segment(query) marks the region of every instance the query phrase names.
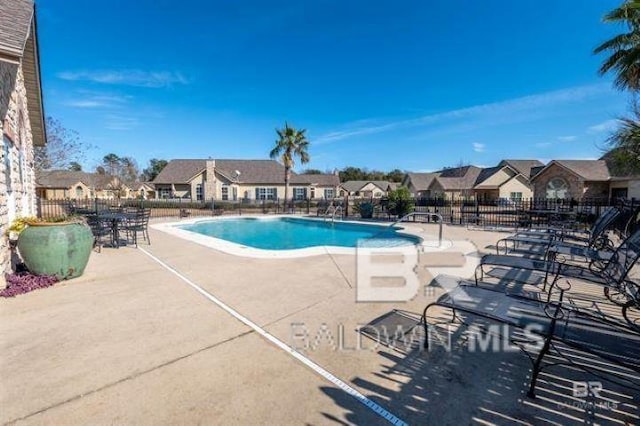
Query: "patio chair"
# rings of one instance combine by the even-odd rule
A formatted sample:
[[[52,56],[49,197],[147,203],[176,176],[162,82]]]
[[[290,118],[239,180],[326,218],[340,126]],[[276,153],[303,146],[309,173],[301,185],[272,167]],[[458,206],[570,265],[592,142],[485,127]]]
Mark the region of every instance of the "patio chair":
[[[640,228],[621,243],[606,262],[601,270],[597,270],[566,262],[561,255],[551,256],[547,259],[535,259],[504,255],[484,255],[475,271],[475,279],[476,283],[482,280],[485,273],[484,268],[489,265],[496,269],[504,268],[518,270],[525,270],[535,272],[543,275],[543,292],[549,283],[549,276],[553,276],[552,285],[561,277],[574,278],[602,286],[606,297],[613,302],[621,306],[629,305],[633,307],[639,304],[638,285],[629,279],[629,273],[640,257]],[[492,276],[492,271],[487,271],[487,275]]]
[[[504,248],[504,254],[509,253],[509,244],[514,252],[520,245],[550,247],[552,244],[558,248],[564,244],[575,247],[582,243],[585,248],[594,249],[601,249],[612,246],[606,234],[608,230],[615,222],[621,214],[621,210],[615,207],[611,207],[606,209],[598,218],[591,229],[585,235],[581,235],[563,230],[552,230],[520,232],[508,237],[499,240],[496,245],[496,253],[500,254],[501,243]]]
[[[127,235],[127,237],[132,236],[134,245],[137,247],[138,243],[138,233],[141,233],[144,240],[150,245],[150,240],[148,232],[148,225],[150,217],[151,210],[147,208],[143,209],[138,209],[136,213],[129,219],[123,224],[123,229]]]
[[[87,224],[90,228],[94,237],[94,248],[97,248],[98,252],[100,252],[103,245],[103,238],[108,236],[111,240],[113,228],[110,222],[103,219],[96,215],[90,215],[86,217]]]
[[[541,301],[471,285],[460,285],[425,307],[421,318],[425,333],[424,348],[429,349],[431,336],[429,310],[435,306],[450,309],[453,314],[450,323],[457,322],[466,325],[477,324],[472,320],[476,317],[508,327],[490,328],[482,327],[486,332],[495,333],[495,337],[511,343],[528,356],[532,364],[532,372],[527,395],[534,398],[538,376],[543,369],[553,366],[565,365],[599,376],[606,376],[610,381],[635,390],[640,390],[640,334],[627,328],[603,321],[584,313],[566,308],[563,301],[565,291],[570,290],[570,282],[556,288],[561,292],[557,301]],[[545,363],[548,354],[550,359]]]

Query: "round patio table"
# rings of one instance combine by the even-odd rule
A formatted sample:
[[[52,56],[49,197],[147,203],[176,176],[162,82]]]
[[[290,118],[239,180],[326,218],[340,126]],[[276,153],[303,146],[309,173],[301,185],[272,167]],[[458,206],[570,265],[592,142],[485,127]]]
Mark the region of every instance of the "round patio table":
[[[115,212],[102,212],[97,215],[100,219],[111,222],[112,236],[112,246],[119,249],[120,243],[119,232],[120,224],[134,218],[135,214],[131,213]]]

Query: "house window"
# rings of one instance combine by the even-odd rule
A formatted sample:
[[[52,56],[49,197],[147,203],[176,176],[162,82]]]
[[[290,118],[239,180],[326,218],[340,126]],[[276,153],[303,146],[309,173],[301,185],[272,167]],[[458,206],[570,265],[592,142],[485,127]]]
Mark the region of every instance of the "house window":
[[[201,184],[197,184],[196,187],[196,200],[198,201],[202,201],[203,199],[203,185]]]
[[[256,199],[259,200],[275,200],[277,196],[277,188],[269,188],[259,187],[261,188],[256,188]]]
[[[223,185],[221,189],[221,199],[225,201],[229,200],[229,188],[227,185]]]
[[[335,189],[329,188],[328,188],[324,190],[324,198],[327,199],[333,199],[335,195],[334,190]]]
[[[315,188],[311,188],[310,191],[310,197],[311,199],[315,199]]]
[[[521,196],[523,195],[522,192],[511,192],[510,195],[510,199],[513,201],[518,201],[522,200],[523,197]]]
[[[160,188],[159,191],[159,195],[161,199],[167,199],[171,197],[171,192],[170,188]]]
[[[76,198],[83,198],[83,189],[82,187],[78,185],[75,189],[75,192]]]
[[[550,180],[547,185],[546,194],[546,198],[555,199],[564,199],[568,198],[569,194],[569,185],[565,179],[557,177]]]
[[[305,200],[307,197],[307,189],[305,188],[294,188],[293,193],[294,200]]]

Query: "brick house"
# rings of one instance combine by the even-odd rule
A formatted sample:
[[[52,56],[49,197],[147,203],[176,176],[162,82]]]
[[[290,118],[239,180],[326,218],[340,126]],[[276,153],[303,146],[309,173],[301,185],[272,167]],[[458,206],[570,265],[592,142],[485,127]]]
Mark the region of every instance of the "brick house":
[[[612,178],[605,160],[554,160],[532,172],[531,182],[534,190],[534,198],[577,199],[608,199],[610,195],[610,182]]]
[[[7,238],[4,233],[12,220],[18,216],[34,215],[35,211],[35,181],[33,165],[34,157],[34,146],[42,146],[46,143],[44,114],[42,102],[35,6],[32,0],[1,0],[0,5],[0,129],[2,136],[0,147],[0,271],[3,274],[10,271],[10,255]]]

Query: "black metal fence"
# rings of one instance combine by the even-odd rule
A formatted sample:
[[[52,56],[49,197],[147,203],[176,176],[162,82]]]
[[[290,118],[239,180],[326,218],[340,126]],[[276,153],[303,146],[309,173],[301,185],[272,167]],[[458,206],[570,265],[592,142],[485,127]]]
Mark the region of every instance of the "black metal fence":
[[[79,209],[99,211],[116,207],[137,207],[150,208],[152,218],[188,217],[254,214],[289,214],[318,215],[333,214],[332,206],[341,206],[334,215],[355,218],[361,217],[359,206],[363,203],[369,203],[373,205],[372,219],[393,221],[399,219],[389,207],[389,202],[385,199],[345,197],[332,200],[290,200],[285,203],[283,200],[242,200],[234,201],[212,200],[196,201],[181,199],[157,199],[153,200],[131,199],[70,199],[52,200],[38,199],[38,216],[48,218],[68,214],[75,209]],[[419,198],[411,201],[413,211],[435,213],[441,215],[445,223],[468,226],[517,228],[534,226],[556,220],[571,220],[576,223],[588,225],[600,214],[603,208],[621,202],[609,200],[571,200],[525,199],[514,201],[492,201],[449,199],[433,199]],[[624,201],[634,210],[640,206],[640,202],[635,200]]]
[[[75,210],[92,211],[97,212],[115,208],[128,207],[151,208],[151,218],[187,217],[192,216],[217,216],[227,214],[239,215],[246,214],[282,214],[286,213],[299,214],[316,214],[318,210],[322,210],[322,203],[310,200],[289,200],[286,204],[281,200],[246,200],[232,201],[212,200],[194,201],[186,199],[154,199],[150,200],[136,199],[101,199],[97,198],[48,200],[39,198],[37,202],[38,217],[49,218],[72,214]]]

